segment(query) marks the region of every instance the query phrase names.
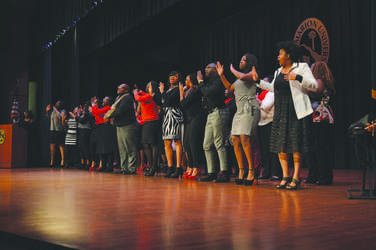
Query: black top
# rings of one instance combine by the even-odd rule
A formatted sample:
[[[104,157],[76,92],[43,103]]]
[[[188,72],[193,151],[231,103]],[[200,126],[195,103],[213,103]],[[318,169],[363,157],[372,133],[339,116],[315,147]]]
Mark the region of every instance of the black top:
[[[173,87],[162,93],[162,106],[165,107],[180,107],[180,92],[179,87]]]
[[[135,114],[134,103],[132,96],[128,93],[129,94],[125,94],[125,95],[117,104],[114,111],[110,117],[114,119],[114,125],[119,127],[129,125],[136,122],[136,118]]]
[[[183,110],[184,116],[184,121],[187,122],[191,121],[193,119],[202,115],[202,97],[201,92],[197,89],[199,88],[191,88],[193,89],[189,89],[186,95],[182,101],[181,99],[181,105]]]
[[[284,79],[284,75],[285,74],[281,73],[279,74],[278,74],[275,80],[274,85],[274,91],[276,95],[280,95],[291,96],[291,91],[289,83],[290,82]]]
[[[225,106],[225,88],[219,76],[217,77],[213,77],[208,79],[203,82],[200,83],[199,87],[201,92],[205,99],[207,108],[209,112],[215,108],[224,108]]]
[[[77,122],[84,126],[85,128],[89,128],[93,126],[94,123],[95,125],[95,117],[90,113],[92,112],[83,112],[81,115],[76,118]]]

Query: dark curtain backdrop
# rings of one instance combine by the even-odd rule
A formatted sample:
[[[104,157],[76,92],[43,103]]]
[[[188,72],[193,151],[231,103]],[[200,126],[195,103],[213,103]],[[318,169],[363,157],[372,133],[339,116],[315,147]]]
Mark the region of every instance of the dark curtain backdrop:
[[[143,87],[149,80],[166,81],[168,73],[172,70],[178,70],[186,74],[204,69],[206,64],[218,60],[224,64],[226,69],[225,74],[232,79],[229,69],[231,62],[237,67],[242,55],[247,52],[255,54],[259,60],[259,70],[261,76],[271,75],[278,66],[275,44],[282,40],[292,40],[298,27],[306,18],[313,17],[321,20],[328,31],[330,42],[330,50],[329,65],[333,72],[336,82],[337,94],[335,98],[335,148],[333,152],[336,168],[352,168],[357,167],[346,132],[348,126],[367,112],[371,91],[370,67],[371,39],[371,29],[376,27],[371,22],[371,1],[334,0],[328,1],[320,0],[312,1],[290,0],[277,2],[269,0],[259,1],[249,1],[237,0],[225,2],[192,0],[172,1],[104,1],[103,6],[92,11],[76,26],[79,39],[74,47],[75,42],[71,31],[52,48],[52,97],[64,96],[71,105],[86,100],[95,95],[101,98],[106,95],[114,96],[118,84],[122,82]]]

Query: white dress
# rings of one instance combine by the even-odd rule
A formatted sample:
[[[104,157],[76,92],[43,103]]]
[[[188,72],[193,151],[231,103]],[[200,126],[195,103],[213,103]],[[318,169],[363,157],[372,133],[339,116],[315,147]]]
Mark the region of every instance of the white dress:
[[[232,128],[231,135],[246,135],[250,136],[256,134],[258,123],[260,119],[260,110],[259,105],[256,99],[256,83],[246,82],[242,80],[238,80],[234,83],[236,106],[237,106],[237,110],[234,116],[232,124]]]

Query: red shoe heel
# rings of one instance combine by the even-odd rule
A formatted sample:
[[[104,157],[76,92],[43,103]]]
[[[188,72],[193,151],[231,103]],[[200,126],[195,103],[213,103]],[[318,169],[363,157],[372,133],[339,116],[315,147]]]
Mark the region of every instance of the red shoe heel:
[[[189,179],[194,180],[195,180],[198,175],[199,175],[200,171],[200,169],[198,169],[195,175],[191,174],[193,175],[188,176]]]

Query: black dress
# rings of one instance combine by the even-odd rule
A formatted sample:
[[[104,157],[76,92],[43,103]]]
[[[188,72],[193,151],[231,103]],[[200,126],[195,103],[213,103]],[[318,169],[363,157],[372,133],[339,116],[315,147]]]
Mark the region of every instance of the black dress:
[[[312,115],[309,115],[299,120],[297,118],[290,87],[289,82],[284,79],[284,74],[280,73],[276,78],[274,83],[275,101],[275,108],[271,132],[270,147],[270,152],[281,153],[293,153],[297,152],[302,153],[310,151],[312,147],[311,138]]]

